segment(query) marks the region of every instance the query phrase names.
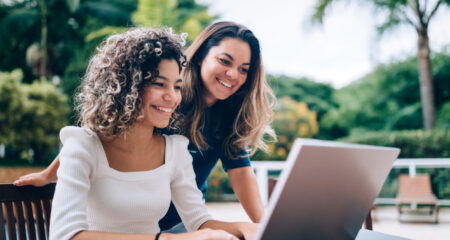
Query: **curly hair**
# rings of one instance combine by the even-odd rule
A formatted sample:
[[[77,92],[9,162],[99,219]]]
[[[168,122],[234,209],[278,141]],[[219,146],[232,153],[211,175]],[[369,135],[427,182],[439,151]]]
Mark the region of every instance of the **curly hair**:
[[[76,108],[79,124],[105,136],[116,136],[126,131],[139,119],[143,117],[141,110],[143,90],[159,76],[158,65],[163,59],[174,60],[178,63],[180,73],[186,61],[182,49],[185,43],[185,36],[176,34],[169,28],[162,29],[140,28],[133,28],[123,33],[110,36],[97,48],[97,52],[91,59],[79,90],[75,98]],[[177,118],[174,114],[171,118]]]

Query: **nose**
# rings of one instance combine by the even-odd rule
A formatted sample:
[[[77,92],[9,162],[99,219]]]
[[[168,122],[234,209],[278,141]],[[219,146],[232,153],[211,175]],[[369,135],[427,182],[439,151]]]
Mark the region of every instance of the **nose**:
[[[166,101],[174,101],[176,98],[177,93],[176,92],[174,89],[168,89],[163,95],[163,100]]]
[[[239,77],[239,73],[237,69],[231,68],[229,69],[228,69],[226,73],[229,78],[233,80],[237,79]]]

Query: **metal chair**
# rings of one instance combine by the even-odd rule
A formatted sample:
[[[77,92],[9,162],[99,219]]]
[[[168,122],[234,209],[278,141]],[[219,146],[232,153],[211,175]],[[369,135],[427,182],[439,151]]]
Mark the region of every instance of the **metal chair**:
[[[0,240],[17,240],[15,239],[24,240],[28,239],[35,240],[44,240],[48,239],[49,226],[50,220],[51,202],[54,192],[56,183],[52,183],[42,187],[38,187],[28,186],[18,187],[11,184],[0,184],[0,202],[1,206],[0,219]]]

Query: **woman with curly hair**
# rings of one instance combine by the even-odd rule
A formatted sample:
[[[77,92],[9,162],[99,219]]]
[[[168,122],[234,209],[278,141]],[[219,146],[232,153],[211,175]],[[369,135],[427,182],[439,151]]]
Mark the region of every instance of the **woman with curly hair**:
[[[58,178],[52,205],[50,229],[50,239],[205,239],[238,239],[234,236],[250,238],[255,233],[257,225],[250,223],[229,223],[212,220],[205,207],[201,193],[195,183],[195,175],[192,165],[192,158],[187,149],[188,138],[178,135],[160,135],[159,130],[170,127],[172,116],[181,101],[181,92],[182,80],[180,75],[185,58],[182,52],[183,38],[167,30],[137,28],[110,37],[98,48],[97,53],[91,60],[76,99],[77,110],[81,127],[68,126],[61,130],[60,135],[63,146],[59,155],[60,166],[57,172]],[[190,232],[178,234],[161,233],[158,222],[168,210],[172,199],[185,225]]]
[[[275,138],[275,134],[270,125],[273,115],[271,100],[276,100],[265,78],[261,57],[259,41],[251,31],[244,26],[231,22],[218,22],[209,26],[198,36],[187,50],[188,65],[184,70],[182,75],[185,82],[182,91],[183,98],[180,109],[183,116],[176,122],[179,127],[180,133],[188,137],[190,141],[188,148],[193,158],[193,165],[196,176],[197,187],[204,193],[206,189],[206,181],[212,170],[220,159],[229,176],[232,188],[252,221],[259,222],[263,216],[264,210],[257,186],[256,178],[250,164],[250,156],[258,149],[266,150],[267,147],[262,136],[267,135]],[[41,186],[57,179],[55,173],[59,162],[54,161],[48,168],[39,173],[33,173],[22,177],[14,183],[20,185],[32,185]],[[173,232],[186,232],[173,203],[167,214],[160,222],[161,229]]]

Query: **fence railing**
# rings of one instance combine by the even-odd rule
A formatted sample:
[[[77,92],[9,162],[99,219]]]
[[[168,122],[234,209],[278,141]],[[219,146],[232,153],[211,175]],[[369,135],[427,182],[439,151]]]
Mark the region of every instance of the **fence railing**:
[[[258,183],[259,189],[263,203],[266,207],[268,198],[268,185],[269,171],[281,171],[284,169],[285,161],[252,161],[252,165],[255,170],[256,176]],[[450,158],[405,158],[401,159],[397,159],[393,164],[393,168],[409,168],[409,176],[416,176],[416,168],[450,168]],[[378,198],[375,200],[375,204],[395,204],[395,198]],[[445,199],[438,200],[439,205],[444,206],[450,206],[450,200]]]

